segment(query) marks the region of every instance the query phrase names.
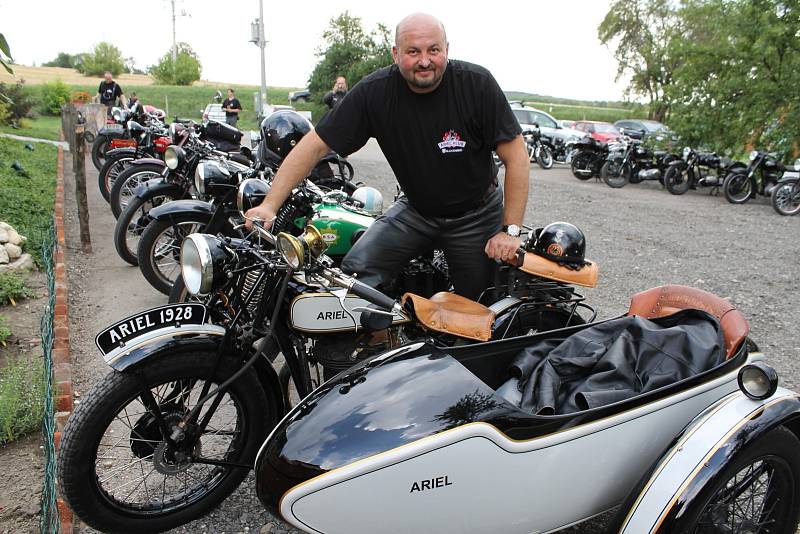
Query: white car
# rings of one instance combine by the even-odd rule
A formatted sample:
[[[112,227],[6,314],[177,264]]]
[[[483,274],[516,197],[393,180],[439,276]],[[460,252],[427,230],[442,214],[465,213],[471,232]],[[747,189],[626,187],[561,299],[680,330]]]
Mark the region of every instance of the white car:
[[[206,106],[202,113],[202,123],[207,124],[210,120],[217,121],[222,123],[226,123],[226,115],[221,103],[211,103]]]
[[[562,138],[566,144],[577,141],[586,135],[586,133],[575,129],[562,127],[560,123],[551,115],[545,112],[532,107],[527,106],[520,102],[510,102],[512,111],[523,129],[533,129],[538,125],[542,135],[552,138]]]

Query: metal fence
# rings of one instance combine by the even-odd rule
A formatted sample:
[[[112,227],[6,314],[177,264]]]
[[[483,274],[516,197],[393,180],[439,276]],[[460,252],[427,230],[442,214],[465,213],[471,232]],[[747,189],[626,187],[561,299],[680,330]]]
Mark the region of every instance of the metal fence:
[[[54,440],[55,424],[54,400],[53,365],[52,353],[54,344],[55,271],[55,228],[52,224],[44,233],[41,252],[41,262],[47,276],[48,300],[41,321],[40,334],[44,360],[43,370],[45,386],[44,413],[42,429],[45,458],[44,467],[44,482],[41,502],[40,529],[41,534],[59,533],[60,528],[60,520],[57,502],[57,476],[56,467],[57,459]]]

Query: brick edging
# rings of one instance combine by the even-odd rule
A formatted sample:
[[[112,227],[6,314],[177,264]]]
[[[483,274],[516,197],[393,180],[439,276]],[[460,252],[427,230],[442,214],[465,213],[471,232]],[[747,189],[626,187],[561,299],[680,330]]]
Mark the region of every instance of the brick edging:
[[[56,425],[53,438],[56,450],[59,449],[62,430],[73,408],[72,370],[70,358],[67,273],[64,254],[66,249],[64,211],[64,149],[58,147],[56,186],[54,208],[54,220],[56,239],[54,246],[55,298],[53,318],[54,323],[53,366],[54,397]],[[60,530],[61,534],[73,534],[73,513],[58,492],[57,503],[61,523]]]

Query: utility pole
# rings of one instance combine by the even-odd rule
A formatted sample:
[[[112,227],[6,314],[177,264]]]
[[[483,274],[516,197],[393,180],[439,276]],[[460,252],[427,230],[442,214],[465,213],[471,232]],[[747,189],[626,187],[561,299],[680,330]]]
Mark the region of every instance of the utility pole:
[[[172,50],[172,57],[173,79],[173,83],[176,83],[177,75],[177,55],[176,32],[176,25],[175,4],[175,0],[171,0],[172,18],[172,39],[173,43]]]
[[[261,59],[261,84],[257,109],[259,116],[263,114],[263,106],[267,101],[266,73],[265,72],[265,49],[266,43],[264,29],[263,0],[259,0],[259,18],[254,21],[251,25],[251,37],[250,41],[257,45],[260,49]]]

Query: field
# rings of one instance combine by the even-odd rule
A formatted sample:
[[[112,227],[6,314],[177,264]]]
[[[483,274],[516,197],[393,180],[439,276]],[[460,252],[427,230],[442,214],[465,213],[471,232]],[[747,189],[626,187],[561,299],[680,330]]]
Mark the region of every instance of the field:
[[[526,104],[549,113],[558,119],[581,120],[591,120],[611,122],[628,118],[640,118],[647,117],[645,113],[637,108],[608,107],[571,105],[540,102],[531,102],[525,101]]]

